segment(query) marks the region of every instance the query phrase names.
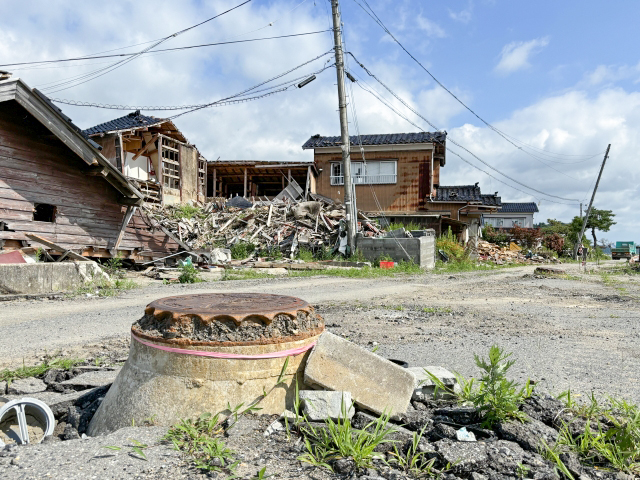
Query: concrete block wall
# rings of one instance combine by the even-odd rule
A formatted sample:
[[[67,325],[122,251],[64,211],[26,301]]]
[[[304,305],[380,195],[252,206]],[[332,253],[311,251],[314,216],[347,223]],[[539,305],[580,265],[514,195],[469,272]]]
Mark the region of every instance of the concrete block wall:
[[[0,264],[0,294],[35,294],[72,291],[90,281],[95,277],[106,275],[95,262],[90,261],[82,262],[40,263]]]
[[[357,247],[363,254],[366,259],[373,262],[377,261],[381,256],[386,255],[390,256],[395,262],[406,261],[410,260],[417,264],[424,269],[433,269],[435,266],[436,241],[435,230],[429,228],[422,237],[414,238],[375,238],[359,237],[357,240]]]

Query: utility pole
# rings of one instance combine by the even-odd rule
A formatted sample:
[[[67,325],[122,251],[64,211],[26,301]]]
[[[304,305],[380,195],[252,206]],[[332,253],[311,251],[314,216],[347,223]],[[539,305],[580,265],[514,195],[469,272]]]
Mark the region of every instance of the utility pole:
[[[583,204],[581,201],[580,206],[580,217],[582,220],[583,212]]]
[[[346,95],[344,76],[344,63],[341,32],[341,22],[339,10],[339,0],[331,0],[333,24],[334,36],[334,44],[336,63],[337,81],[339,101],[339,109],[341,137],[342,160],[344,183],[344,201],[346,209],[347,231],[347,238],[349,249],[352,255],[355,251],[355,246],[357,214],[353,208],[352,197],[352,185],[350,151],[350,141],[348,129]]]
[[[608,157],[611,144],[609,144],[606,150],[605,154],[598,177],[594,188],[588,208],[585,216],[583,220],[583,223],[580,234],[576,243],[574,247],[574,259],[577,255],[577,251],[581,243],[588,220],[590,214],[592,209],[593,203],[603,171],[606,161]],[[596,247],[594,244],[594,250]]]

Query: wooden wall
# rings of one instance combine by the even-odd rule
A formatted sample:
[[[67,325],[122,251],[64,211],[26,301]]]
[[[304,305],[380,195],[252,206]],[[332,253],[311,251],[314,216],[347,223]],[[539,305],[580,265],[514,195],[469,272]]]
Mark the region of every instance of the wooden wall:
[[[368,152],[364,155],[366,160],[397,160],[397,183],[385,185],[356,185],[357,207],[361,210],[369,212],[378,212],[379,208],[375,201],[371,188],[373,187],[383,212],[412,212],[421,210],[425,202],[425,198],[429,196],[431,151],[426,150],[421,151],[400,151]],[[341,162],[341,153],[323,153],[319,150],[313,155],[318,169],[322,169],[316,183],[317,193],[331,198],[335,201],[343,202],[344,186],[330,186],[331,162]],[[440,165],[437,160],[434,164],[434,185],[439,184],[439,173]],[[352,156],[352,162],[361,161],[361,156],[353,151]]]
[[[15,231],[0,231],[0,240],[27,240],[25,232],[35,233],[66,248],[78,250],[88,248],[103,249],[112,247],[118,235],[126,207],[118,205],[118,193],[104,178],[85,175],[87,165],[14,101],[0,103],[0,222],[5,222],[7,228]],[[176,251],[178,246],[161,231],[150,228],[140,214],[136,214],[130,223],[120,247],[147,251],[145,257],[162,256],[169,251]],[[33,221],[33,211],[37,202],[56,206],[56,214],[54,223]]]

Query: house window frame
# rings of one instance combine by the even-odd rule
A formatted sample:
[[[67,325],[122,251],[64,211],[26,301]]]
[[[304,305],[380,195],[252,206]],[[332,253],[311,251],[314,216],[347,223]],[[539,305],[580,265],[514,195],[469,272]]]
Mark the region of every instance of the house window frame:
[[[398,159],[376,159],[362,162],[352,162],[352,181],[354,185],[374,185],[397,184]],[[344,178],[342,165],[342,161],[332,161],[330,164],[330,186],[337,186],[344,185]],[[373,163],[386,164],[393,164],[393,174],[389,174],[367,175],[367,166]],[[354,175],[354,172],[359,169],[359,173]]]

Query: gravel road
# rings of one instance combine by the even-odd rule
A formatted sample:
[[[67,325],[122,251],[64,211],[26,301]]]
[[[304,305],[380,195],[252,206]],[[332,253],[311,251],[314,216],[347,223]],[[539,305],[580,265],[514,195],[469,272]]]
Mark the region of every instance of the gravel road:
[[[142,316],[145,305],[160,297],[196,292],[258,292],[298,296],[317,306],[329,329],[369,348],[379,344],[379,354],[405,360],[415,366],[440,365],[467,375],[477,373],[473,361],[473,353],[484,354],[490,345],[496,343],[513,352],[517,362],[513,369],[514,375],[521,380],[531,377],[553,392],[569,389],[586,395],[592,391],[620,395],[640,403],[640,352],[638,345],[640,330],[640,276],[613,276],[605,280],[599,275],[581,275],[576,265],[562,266],[577,279],[535,278],[532,266],[452,275],[429,274],[396,278],[360,279],[317,277],[217,282],[188,285],[152,285],[130,291],[117,297],[3,302],[0,306],[0,368],[36,362],[41,355],[61,350],[71,354],[95,354],[98,350],[120,349],[125,356],[130,324]]]

